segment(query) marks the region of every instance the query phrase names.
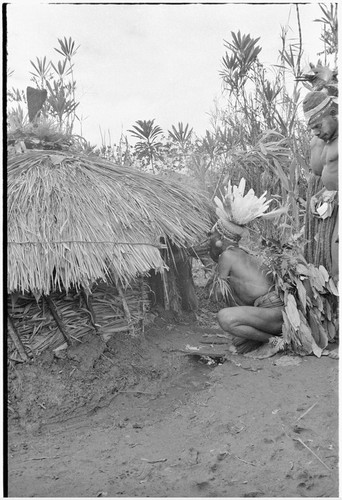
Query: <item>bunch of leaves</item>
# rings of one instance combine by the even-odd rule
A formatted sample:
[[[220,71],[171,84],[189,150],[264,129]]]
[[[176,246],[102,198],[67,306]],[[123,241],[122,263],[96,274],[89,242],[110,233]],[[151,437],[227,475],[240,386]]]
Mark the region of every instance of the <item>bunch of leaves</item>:
[[[280,64],[274,66],[270,77],[270,70],[257,59],[262,49],[257,45],[259,38],[254,39],[249,35],[241,36],[240,31],[237,35],[232,32],[232,43],[225,42],[225,46],[230,49],[230,58],[226,52],[224,67],[220,73],[223,83],[223,93],[230,93],[226,111],[221,119],[231,128],[235,127],[241,137],[239,145],[244,149],[257,142],[261,134],[267,130],[275,130],[289,138],[293,133],[297,118],[300,95],[297,82],[295,82],[292,93],[286,80],[286,71],[295,74],[301,57],[301,47],[291,43],[289,50],[286,46],[286,39],[283,32],[282,39],[283,48],[280,52]],[[233,80],[231,76],[232,70],[234,74]],[[242,69],[237,68],[239,63]]]
[[[237,305],[230,285],[228,279],[224,280],[218,276],[216,267],[212,276],[209,280],[207,286],[209,286],[209,297],[216,301],[214,302],[224,301],[226,307],[232,307]]]
[[[138,159],[143,162],[143,166],[150,166],[153,173],[156,173],[156,160],[161,159],[161,150],[162,146],[161,137],[163,132],[160,126],[154,124],[155,119],[151,120],[138,120],[135,125],[132,126],[132,129],[128,130],[138,141],[134,147]]]
[[[184,126],[183,122],[178,122],[177,126],[173,125],[171,127],[168,131],[167,139],[162,148],[163,158],[165,169],[176,172],[186,171],[189,163],[189,159],[194,148],[192,139],[195,135],[187,122]]]
[[[9,155],[14,154],[20,154],[29,149],[37,149],[64,150],[69,149],[74,142],[74,137],[69,136],[62,132],[56,122],[50,117],[41,117],[37,123],[31,123],[23,113],[21,109],[9,113],[7,121],[7,150]]]
[[[111,137],[110,131],[108,131],[108,141],[105,133],[100,130],[101,134],[101,138],[102,144],[100,148],[97,148],[95,152],[102,158],[115,163],[116,165],[125,166],[134,166],[134,159],[133,146],[130,145],[127,137],[122,134],[118,142],[119,143],[113,143]]]
[[[208,191],[208,179],[210,172],[214,167],[217,156],[215,148],[216,148],[216,142],[211,132],[207,130],[203,137],[195,137],[194,143],[187,160],[188,160],[186,165],[188,173],[195,179],[200,179],[204,189]]]
[[[316,22],[323,24],[323,32],[320,38],[324,45],[324,50],[318,55],[325,55],[325,65],[327,62],[327,55],[332,54],[335,56],[335,66],[337,62],[338,46],[338,15],[337,11],[338,7],[337,3],[331,3],[329,8],[323,4],[319,4],[321,10],[323,15],[320,19],[315,19],[315,23]]]
[[[225,167],[231,154],[230,150],[225,141],[225,133],[228,133],[227,130],[223,131],[222,130],[212,131],[206,130],[204,136],[200,137],[193,134],[193,140],[186,156],[186,170],[189,176],[191,176],[195,183],[198,181],[206,192],[209,199],[213,199],[226,171]]]
[[[64,58],[55,63],[47,60],[46,56],[39,58],[30,61],[32,67],[31,76],[31,80],[38,89],[47,89],[47,98],[42,110],[42,116],[49,117],[55,119],[60,131],[68,135],[72,134],[75,119],[77,119],[76,110],[79,105],[75,98],[76,88],[76,82],[74,78],[74,69],[73,59],[79,48],[71,38],[58,39],[58,47],[53,49]],[[27,105],[27,101],[24,91],[12,88],[8,93],[8,101],[19,103],[17,110],[12,110],[13,113],[17,112],[19,116]]]
[[[99,156],[97,145],[92,144],[83,137],[80,135],[75,135],[75,133],[72,137],[72,145],[70,146],[70,150],[77,153],[82,153],[88,156]]]
[[[26,103],[26,97],[25,92],[24,90],[16,89],[13,86],[12,88],[7,90],[7,98],[9,103],[12,102],[22,102]],[[14,71],[7,76],[7,80],[8,79],[14,74]]]
[[[167,130],[171,139],[178,145],[183,153],[187,153],[187,149],[191,142],[191,138],[193,131],[192,127],[190,130],[188,123],[184,126],[183,122],[178,122],[177,127],[172,124],[171,130]]]
[[[319,357],[330,341],[336,337],[338,324],[337,313],[337,301],[338,291],[332,278],[323,266],[316,267],[306,261],[302,253],[300,239],[297,234],[297,238],[293,237],[286,245],[281,245],[276,241],[268,242],[262,251],[262,256],[275,283],[276,290],[284,303],[282,335],[288,348],[299,355],[313,354]]]
[[[212,198],[215,190],[210,186],[218,184],[226,156],[229,156],[229,149],[224,141],[225,135],[231,133],[227,130],[215,132],[206,131],[203,137],[198,137],[188,123],[179,122],[164,134],[162,128],[154,124],[154,120],[139,120],[129,132],[137,139],[141,139],[135,144],[132,161],[132,165],[141,170],[148,170],[165,176],[179,178],[179,173],[192,179],[192,183],[208,193],[208,198]]]
[[[243,88],[249,77],[249,74],[257,60],[258,56],[262,49],[257,44],[260,38],[254,39],[249,35],[241,35],[240,31],[236,34],[231,32],[232,42],[224,41],[224,45],[231,52],[226,52],[222,59],[222,69],[220,73],[223,80],[224,84],[228,89],[230,93],[235,92],[237,96]]]

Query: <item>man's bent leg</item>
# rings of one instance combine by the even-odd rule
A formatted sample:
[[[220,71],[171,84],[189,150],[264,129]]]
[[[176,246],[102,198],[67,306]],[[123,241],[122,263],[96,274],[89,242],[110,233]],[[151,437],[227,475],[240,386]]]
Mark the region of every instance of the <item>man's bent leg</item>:
[[[260,308],[252,306],[237,306],[223,309],[218,312],[218,322],[223,330],[235,336],[245,339],[250,339],[261,342],[267,342],[271,337],[281,334],[283,321],[282,312],[282,307],[272,308]]]

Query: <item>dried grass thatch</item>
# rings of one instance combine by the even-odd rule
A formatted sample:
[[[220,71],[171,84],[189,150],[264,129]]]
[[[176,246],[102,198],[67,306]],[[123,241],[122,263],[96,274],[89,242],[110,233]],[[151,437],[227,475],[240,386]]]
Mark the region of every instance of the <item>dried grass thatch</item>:
[[[163,270],[164,264],[160,253],[161,241],[170,241],[180,248],[194,244],[211,226],[206,199],[198,193],[177,183],[131,169],[117,166],[99,158],[67,152],[45,151],[34,150],[10,157],[8,163],[8,293],[30,291],[47,294],[62,287],[67,290],[73,286],[81,286],[88,289],[95,280],[101,279],[106,281],[110,267],[115,278],[126,285],[138,274],[143,274],[152,269]]]

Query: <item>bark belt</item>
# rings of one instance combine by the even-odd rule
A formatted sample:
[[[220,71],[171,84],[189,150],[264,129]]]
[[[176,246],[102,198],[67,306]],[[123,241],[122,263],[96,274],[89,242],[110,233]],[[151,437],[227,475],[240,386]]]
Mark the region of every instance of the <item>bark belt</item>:
[[[255,307],[268,308],[282,307],[284,304],[282,300],[275,291],[271,291],[260,297],[255,300],[254,305]]]

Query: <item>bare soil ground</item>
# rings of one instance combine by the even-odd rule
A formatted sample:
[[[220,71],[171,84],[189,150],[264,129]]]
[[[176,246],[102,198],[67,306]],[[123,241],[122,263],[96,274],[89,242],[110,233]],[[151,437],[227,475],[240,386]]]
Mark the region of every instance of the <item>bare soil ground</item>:
[[[190,317],[176,323],[159,316],[145,334],[145,338],[133,338],[128,334],[114,336],[106,345],[93,335],[69,350],[65,358],[57,358],[48,352],[31,364],[19,365],[9,373],[8,458],[8,484],[10,497],[328,497],[338,497],[338,362],[328,357],[298,357],[280,354],[266,360],[255,360],[228,352],[230,340],[221,336],[210,311],[203,310],[197,321]],[[218,356],[219,364],[207,364],[198,356],[185,355],[184,351],[193,352],[189,347],[196,347],[207,353]]]

